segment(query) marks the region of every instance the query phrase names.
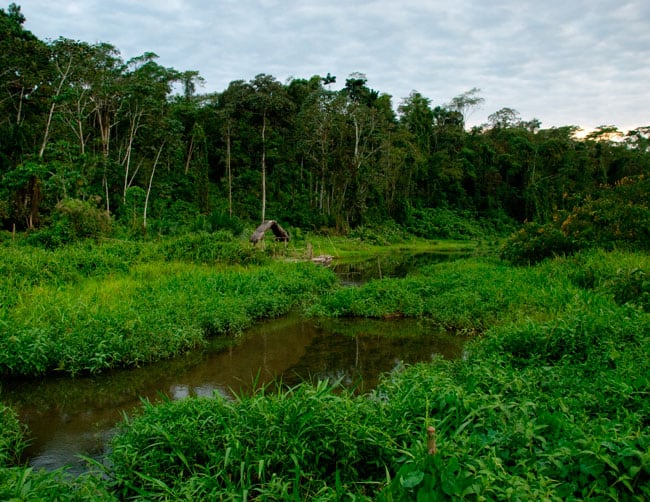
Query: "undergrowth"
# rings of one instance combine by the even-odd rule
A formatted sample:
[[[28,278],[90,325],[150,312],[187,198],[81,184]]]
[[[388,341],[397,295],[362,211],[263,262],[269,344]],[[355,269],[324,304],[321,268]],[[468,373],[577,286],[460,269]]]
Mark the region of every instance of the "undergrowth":
[[[239,396],[236,400],[197,398],[144,405],[139,415],[123,422],[102,472],[74,481],[76,488],[68,490],[70,497],[102,493],[108,498],[143,500],[550,500],[647,500],[650,494],[650,318],[647,309],[647,277],[650,261],[648,255],[593,250],[527,267],[512,267],[488,258],[433,265],[403,279],[372,281],[365,286],[331,291],[326,278],[310,294],[311,315],[381,317],[396,314],[425,318],[477,334],[461,359],[418,364],[386,376],[376,390],[365,396],[354,395],[329,382]],[[63,492],[64,481],[25,468],[1,469],[3,495],[25,492],[34,497]],[[288,267],[257,272],[238,286],[269,294],[302,294],[299,278],[283,282],[276,276],[293,274]],[[187,286],[180,268],[163,283],[176,296]],[[158,275],[144,267],[138,269],[139,278]],[[209,286],[218,294],[219,284]],[[226,290],[238,289],[231,282]]]

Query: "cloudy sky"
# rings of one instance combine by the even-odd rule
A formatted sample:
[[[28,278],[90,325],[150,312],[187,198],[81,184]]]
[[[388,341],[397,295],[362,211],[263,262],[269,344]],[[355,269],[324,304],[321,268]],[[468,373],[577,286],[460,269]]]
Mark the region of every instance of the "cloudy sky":
[[[650,0],[136,0],[16,0],[27,20],[25,27],[44,40],[63,37],[89,42],[109,42],[118,48],[125,59],[147,52],[156,52],[159,64],[181,70],[198,70],[206,82],[201,92],[223,91],[232,80],[250,80],[262,72],[281,80],[331,74],[336,76],[338,89],[353,72],[365,73],[369,87],[392,96],[395,107],[415,89],[432,101],[433,106],[443,104],[477,86],[485,103],[468,118],[471,125],[486,122],[488,115],[504,107],[515,108],[525,121],[537,117],[545,128],[576,124],[586,130],[606,124],[625,130],[650,124]]]

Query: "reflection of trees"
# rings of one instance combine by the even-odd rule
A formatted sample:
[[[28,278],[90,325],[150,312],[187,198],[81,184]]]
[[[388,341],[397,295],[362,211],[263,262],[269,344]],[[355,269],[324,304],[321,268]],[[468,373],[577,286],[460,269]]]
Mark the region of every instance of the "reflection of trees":
[[[415,271],[424,266],[440,262],[466,257],[465,253],[455,252],[451,253],[427,252],[425,253],[417,253],[381,256],[365,260],[353,262],[339,263],[333,269],[342,282],[352,284],[361,284],[373,279],[405,277],[409,273]]]
[[[376,385],[380,375],[402,365],[429,359],[434,354],[440,354],[447,358],[460,357],[463,340],[431,329],[424,323],[416,320],[383,321],[371,319],[322,319],[317,325],[296,315],[261,323],[253,328],[234,346],[212,352],[199,352],[152,365],[84,378],[49,378],[36,380],[3,382],[0,388],[0,399],[18,410],[23,420],[32,430],[35,448],[54,448],[54,446],[39,446],[50,442],[53,438],[77,449],[66,453],[70,456],[86,447],[99,448],[124,411],[130,414],[140,406],[141,397],[156,402],[165,394],[170,398],[213,394],[250,393],[256,385],[268,385],[271,390],[278,385],[294,385],[303,381],[328,379],[361,393],[370,391]]]
[[[370,391],[378,382],[381,375],[403,365],[429,360],[436,355],[451,358],[459,357],[462,349],[462,340],[445,333],[432,333],[421,322],[410,320],[391,321],[365,320],[324,320],[320,326],[324,329],[315,337],[298,364],[289,369],[284,375],[293,374],[294,382],[288,382],[285,375],[285,383],[296,383],[301,380],[314,381],[327,379],[333,382],[337,381],[347,387],[352,387],[362,392]]]

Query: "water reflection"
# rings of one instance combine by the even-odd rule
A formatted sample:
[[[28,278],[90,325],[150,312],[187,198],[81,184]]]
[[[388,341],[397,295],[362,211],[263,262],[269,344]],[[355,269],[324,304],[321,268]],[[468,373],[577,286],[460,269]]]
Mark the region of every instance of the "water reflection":
[[[156,402],[162,398],[181,399],[191,396],[213,396],[215,392],[227,397],[237,393],[249,393],[257,386],[280,382],[284,385],[293,385],[301,381],[323,379],[338,380],[362,393],[375,387],[380,374],[391,371],[404,364],[427,360],[437,356],[452,358],[460,356],[463,341],[440,332],[433,332],[420,322],[408,320],[392,321],[340,320],[319,323],[294,316],[262,323],[249,331],[236,346],[219,350],[210,350],[154,365],[88,378],[49,378],[36,381],[4,381],[0,391],[0,399],[16,408],[32,434],[32,445],[26,453],[34,467],[56,468],[65,464],[81,466],[78,454],[96,457],[101,456],[117,422],[140,406],[141,398]]]
[[[417,253],[409,252],[388,254],[361,261],[353,261],[337,262],[332,266],[342,285],[351,286],[360,285],[373,279],[392,278],[404,277],[409,273],[431,264],[459,259],[469,255],[470,251],[457,251],[443,252],[438,251]]]

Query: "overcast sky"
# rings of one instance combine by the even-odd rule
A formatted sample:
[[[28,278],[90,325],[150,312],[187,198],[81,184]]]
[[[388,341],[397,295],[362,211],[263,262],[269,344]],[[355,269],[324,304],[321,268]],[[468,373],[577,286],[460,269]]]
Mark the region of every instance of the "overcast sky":
[[[441,105],[472,88],[480,88],[485,103],[468,118],[471,125],[486,122],[488,115],[504,107],[515,108],[524,120],[539,119],[544,127],[576,125],[588,130],[601,125],[617,125],[622,131],[650,124],[650,1],[644,0],[150,0],[15,0],[27,19],[25,27],[44,40],[64,37],[91,43],[108,41],[119,49],[124,60],[150,51],[159,55],[158,63],[181,71],[197,69],[206,81],[200,92],[223,91],[232,80],[250,80],[260,73],[270,74],[283,83],[290,78],[303,78],[330,73],[336,76],[339,89],[352,72],[366,74],[369,88],[391,95],[395,107],[415,89],[430,100],[433,106]]]

